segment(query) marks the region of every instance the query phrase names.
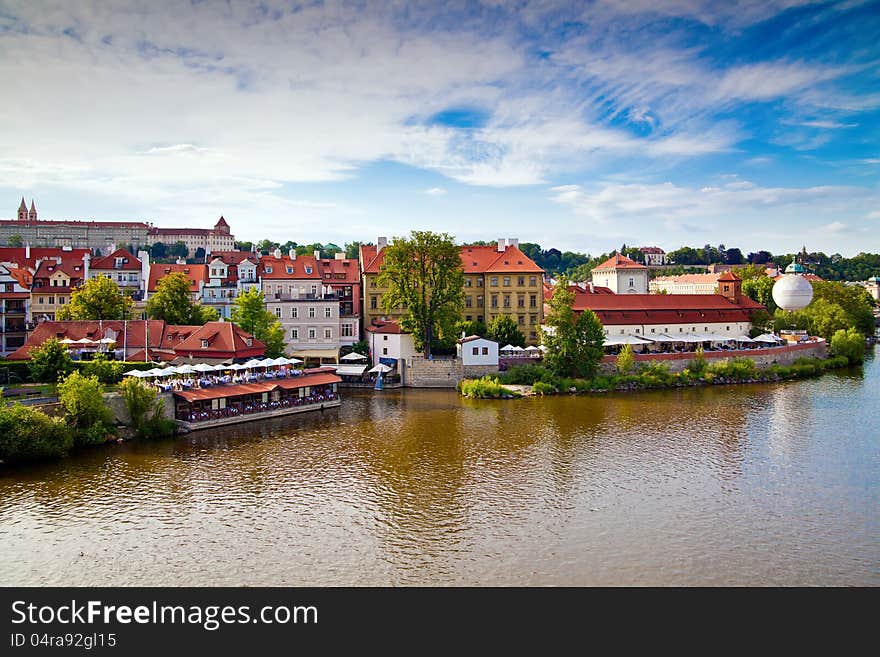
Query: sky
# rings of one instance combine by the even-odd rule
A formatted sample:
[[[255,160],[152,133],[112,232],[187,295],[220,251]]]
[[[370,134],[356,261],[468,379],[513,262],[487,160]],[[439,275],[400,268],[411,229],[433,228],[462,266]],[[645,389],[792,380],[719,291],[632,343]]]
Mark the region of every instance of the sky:
[[[222,214],[238,239],[336,243],[400,236],[414,229],[448,232],[461,241],[507,238],[596,255],[621,246],[725,245],[784,254],[801,249],[847,255],[880,251],[880,2],[641,0],[519,0],[338,2],[101,0],[0,2],[0,130],[0,217],[13,219],[22,196],[35,199],[41,219],[147,220],[159,226],[211,227]]]

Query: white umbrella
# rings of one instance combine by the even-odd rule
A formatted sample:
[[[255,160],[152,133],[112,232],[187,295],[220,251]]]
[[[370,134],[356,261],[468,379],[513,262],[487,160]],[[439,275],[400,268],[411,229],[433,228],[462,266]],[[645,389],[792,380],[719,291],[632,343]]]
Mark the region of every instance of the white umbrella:
[[[525,351],[535,352],[536,351],[540,351],[540,349],[538,347],[531,345],[527,347],[526,346]]]
[[[195,370],[199,372],[211,372],[216,370],[213,366],[203,363],[199,363],[194,366]]]
[[[157,368],[153,368],[143,372],[143,375],[149,377],[158,376],[162,371],[161,369]]]
[[[371,373],[380,373],[378,372],[384,373],[391,372],[392,368],[384,364],[380,363],[375,366],[368,371]]]
[[[756,341],[754,340],[748,336],[744,335],[737,337],[736,340],[737,342],[752,343]]]
[[[521,352],[526,350],[523,347],[515,346],[511,348],[512,351]]]
[[[356,352],[352,352],[342,357],[341,356],[340,361],[348,361],[363,360],[367,360],[367,356],[365,356]]]
[[[69,344],[74,344],[77,342],[69,338],[65,338],[61,340],[60,339],[60,344],[71,345]]]
[[[132,376],[138,378],[142,378],[150,376],[149,371],[137,370],[131,370],[122,374],[125,376]]]
[[[233,363],[233,364],[225,368],[226,369],[238,371],[242,370],[249,369],[246,365],[239,364],[237,363]]]
[[[638,337],[633,335],[626,334],[626,335],[611,336],[605,339],[604,344],[605,346],[630,345],[639,345],[650,344],[650,341]]]
[[[97,342],[104,344],[113,344],[117,342],[115,339],[106,337],[101,339]]]
[[[301,364],[305,361],[299,360],[301,359],[293,358],[292,357],[287,359],[288,364],[294,365],[299,364]]]
[[[181,374],[192,374],[197,373],[200,371],[191,365],[185,364],[176,368],[176,373]]]
[[[174,367],[170,367],[168,368],[159,370],[155,375],[160,377],[171,376],[177,373],[177,369]]]
[[[75,341],[74,344],[88,345],[92,345],[96,344],[96,342],[87,338],[82,338],[80,339]]]
[[[509,352],[512,351],[516,351],[516,348],[513,346],[508,344],[500,349],[500,351],[505,351]]]
[[[753,339],[754,342],[759,342],[776,344],[779,340],[777,337],[771,334],[763,334]]]
[[[251,359],[244,364],[244,367],[248,369],[258,367],[263,367],[262,361],[257,359]]]

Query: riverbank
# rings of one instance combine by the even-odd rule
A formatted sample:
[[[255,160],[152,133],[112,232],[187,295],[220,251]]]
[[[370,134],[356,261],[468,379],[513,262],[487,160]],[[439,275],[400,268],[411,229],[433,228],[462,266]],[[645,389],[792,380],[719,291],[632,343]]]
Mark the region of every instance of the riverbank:
[[[853,364],[845,356],[834,356],[826,359],[812,358],[801,358],[788,365],[773,364],[760,369],[753,359],[739,358],[708,363],[704,358],[696,357],[682,371],[672,371],[666,362],[642,363],[637,371],[614,374],[600,374],[591,379],[558,377],[542,366],[530,365],[515,367],[497,377],[488,377],[461,381],[457,389],[462,396],[473,398],[516,398],[541,395],[601,393],[614,391],[620,392],[750,383],[768,383],[817,377],[828,371],[848,367]]]

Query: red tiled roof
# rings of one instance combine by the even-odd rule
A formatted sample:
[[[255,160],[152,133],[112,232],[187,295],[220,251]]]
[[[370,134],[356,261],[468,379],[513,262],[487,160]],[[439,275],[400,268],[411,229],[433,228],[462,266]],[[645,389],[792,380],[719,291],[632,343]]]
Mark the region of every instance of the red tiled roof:
[[[370,326],[365,327],[365,330],[372,333],[397,334],[405,334],[407,331],[402,330],[397,322],[393,320],[382,320],[374,319]]]
[[[42,261],[32,277],[35,279],[48,280],[51,276],[60,271],[65,274],[73,281],[81,280],[84,274],[84,264],[82,260],[71,257],[63,258],[60,264],[53,259]]]
[[[625,256],[620,254],[616,254],[592,270],[592,271],[611,269],[647,269],[644,265],[640,264]]]
[[[127,349],[144,349],[145,333],[149,333],[149,346],[152,354],[152,350],[161,346],[166,326],[163,320],[136,321],[104,320],[103,322],[95,321],[48,321],[40,323],[29,336],[25,344],[9,356],[9,360],[25,360],[29,358],[30,349],[52,338],[77,340],[82,338],[99,339],[111,331],[116,334],[120,349],[124,344]]]
[[[199,280],[206,283],[209,281],[208,274],[208,266],[204,264],[151,264],[148,285],[148,292],[156,292],[159,280],[170,273],[177,272],[183,273],[189,278],[190,284],[190,292],[198,292],[199,288]]]
[[[542,269],[516,246],[508,245],[503,252],[499,252],[496,246],[460,246],[460,256],[465,274],[488,273],[519,272],[544,273]],[[364,273],[378,273],[380,268],[384,261],[384,250],[377,255],[375,246],[363,244],[360,248]]]
[[[358,263],[357,259],[323,259],[318,261],[322,277],[325,283],[330,284],[355,284],[359,283],[359,276]],[[324,275],[329,272],[332,276],[329,279]],[[340,274],[345,275],[345,278],[335,278]]]
[[[148,228],[147,224],[143,222],[100,221],[88,220],[40,220],[34,221],[0,220],[0,226],[12,226],[21,225],[36,226],[69,225],[95,227],[123,227]]]
[[[10,266],[6,268],[9,273],[22,287],[29,288],[31,287],[33,280],[33,276],[30,271],[22,268],[17,268]]]
[[[253,264],[258,264],[260,256],[259,255],[249,251],[215,251],[208,254],[209,261],[218,258],[227,265],[234,264],[239,264],[248,258]]]
[[[737,282],[742,280],[738,276],[731,271],[727,271],[718,278],[718,282]]]
[[[195,390],[175,391],[174,394],[190,402],[233,397],[252,394],[259,394],[279,388],[290,390],[319,385],[326,385],[341,382],[341,378],[333,373],[327,373],[304,374],[298,377],[253,383],[220,386]]]
[[[807,280],[813,282],[824,282],[824,279],[814,274],[810,273],[800,274]],[[773,278],[774,281],[778,281],[786,275],[784,274],[779,274]]]
[[[321,275],[316,264],[314,256],[302,255],[292,260],[288,255],[284,255],[279,259],[271,255],[260,257],[260,267],[262,279],[320,279]],[[310,273],[305,272],[308,266]],[[272,269],[270,273],[267,268]]]
[[[119,248],[105,257],[97,258],[92,261],[90,268],[93,270],[109,270],[116,269],[115,260],[118,257],[123,258],[124,261],[120,268],[123,270],[140,270],[141,266],[141,261],[125,248]]]
[[[233,323],[216,321],[217,322],[209,322],[193,331],[187,338],[172,347],[178,355],[194,354],[198,353],[205,356],[219,357],[218,354],[228,354],[234,357],[239,358],[264,355],[266,345]],[[202,347],[202,340],[209,340],[208,348]],[[248,338],[252,340],[251,346],[246,345]]]
[[[215,228],[221,226],[225,227],[229,227],[229,226],[224,217],[222,215],[215,225]]]
[[[36,260],[58,257],[65,259],[72,258],[82,260],[85,254],[90,253],[89,248],[65,250],[59,247],[30,247],[30,258],[25,257],[27,252],[26,247],[0,247],[0,262],[8,262],[16,264],[22,268],[36,269]]]

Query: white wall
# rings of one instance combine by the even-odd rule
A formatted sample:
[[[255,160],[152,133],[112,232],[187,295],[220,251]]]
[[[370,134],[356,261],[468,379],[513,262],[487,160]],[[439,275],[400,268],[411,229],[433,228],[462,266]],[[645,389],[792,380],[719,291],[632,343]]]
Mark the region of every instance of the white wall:
[[[492,365],[497,366],[499,358],[499,344],[493,341],[481,338],[463,343],[457,345],[458,356],[462,361],[464,365]],[[472,353],[474,349],[477,349],[477,354]],[[483,355],[484,348],[488,352]]]
[[[378,364],[381,358],[405,359],[409,362],[415,354],[415,350],[413,338],[411,334],[396,334],[367,332],[368,339],[374,365]]]

